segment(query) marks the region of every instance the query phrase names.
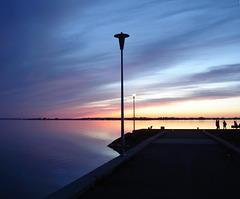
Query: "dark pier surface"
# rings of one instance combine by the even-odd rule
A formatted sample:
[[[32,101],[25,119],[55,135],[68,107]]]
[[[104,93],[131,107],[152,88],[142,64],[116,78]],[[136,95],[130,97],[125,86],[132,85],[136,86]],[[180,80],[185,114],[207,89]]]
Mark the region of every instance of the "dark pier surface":
[[[210,132],[210,134],[233,143],[237,150],[228,149],[230,148],[221,144],[201,130],[165,130],[165,133],[119,167],[110,175],[103,180],[96,183],[95,187],[91,189],[79,198],[88,199],[110,199],[155,198],[165,198],[169,199],[174,198],[194,199],[203,198],[240,198],[240,162],[238,148],[239,131],[223,131],[219,132],[215,131]],[[220,134],[221,132],[227,135]]]

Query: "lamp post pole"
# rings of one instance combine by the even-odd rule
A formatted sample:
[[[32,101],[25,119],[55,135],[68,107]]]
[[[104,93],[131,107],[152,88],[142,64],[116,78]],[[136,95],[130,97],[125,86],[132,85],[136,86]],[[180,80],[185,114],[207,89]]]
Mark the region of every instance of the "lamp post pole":
[[[136,94],[133,94],[133,130],[135,130],[135,106],[136,106],[135,102],[136,98]]]
[[[115,34],[114,37],[119,39],[119,43],[121,52],[121,134],[122,150],[122,154],[123,156],[127,155],[125,153],[125,146],[124,129],[124,97],[123,80],[123,54],[124,44],[125,38],[126,38],[130,36],[127,34],[125,34],[121,32],[120,34]]]

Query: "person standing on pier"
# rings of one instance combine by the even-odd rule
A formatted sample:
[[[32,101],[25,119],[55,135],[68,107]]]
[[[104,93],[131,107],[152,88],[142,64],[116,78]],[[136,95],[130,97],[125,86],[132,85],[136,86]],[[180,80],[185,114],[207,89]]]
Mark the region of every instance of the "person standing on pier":
[[[216,120],[216,129],[220,129],[219,122],[219,120]]]
[[[223,129],[226,129],[227,124],[225,120],[223,122]]]

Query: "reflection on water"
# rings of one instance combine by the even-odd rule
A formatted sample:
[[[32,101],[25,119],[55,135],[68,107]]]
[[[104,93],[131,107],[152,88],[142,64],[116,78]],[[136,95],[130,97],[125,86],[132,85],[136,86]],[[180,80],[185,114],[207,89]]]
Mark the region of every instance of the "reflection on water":
[[[0,120],[0,127],[1,131],[0,138],[1,143],[0,148],[0,176],[1,174],[0,184],[1,188],[0,195],[2,199],[29,198],[41,198],[69,183],[97,167],[119,155],[106,146],[112,141],[120,136],[120,121],[64,121],[60,120],[56,121],[40,120],[35,121],[21,120]],[[157,121],[136,121],[136,129],[151,127],[156,128],[163,126],[168,129],[185,128],[215,129],[215,121],[199,120],[161,120]],[[125,132],[132,132],[133,121],[125,121]],[[227,121],[229,129],[233,121]],[[14,186],[14,192],[12,189]]]
[[[117,153],[106,146],[114,139],[118,138],[118,124],[110,128],[107,122],[95,121],[7,121],[0,121],[1,134],[0,137],[1,144],[0,148],[1,152],[0,159],[0,172],[1,178],[0,182],[1,190],[0,194],[2,198],[24,198],[41,198],[67,184],[104,163],[117,156]],[[14,192],[11,190],[14,186]]]
[[[153,128],[157,128],[157,129],[163,126],[167,129],[198,129],[196,128],[203,129],[214,129],[216,128],[215,124],[215,120],[148,120],[146,121],[136,121],[136,129],[145,128],[150,127],[148,126],[153,126]],[[127,126],[128,129],[132,129],[132,121],[128,121]],[[234,123],[231,121],[229,121],[229,126],[230,128],[230,123]]]

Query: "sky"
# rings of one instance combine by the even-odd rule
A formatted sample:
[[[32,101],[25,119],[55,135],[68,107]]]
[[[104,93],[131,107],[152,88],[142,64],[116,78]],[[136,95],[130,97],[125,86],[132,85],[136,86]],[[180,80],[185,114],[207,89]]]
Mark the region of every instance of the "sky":
[[[40,117],[45,118],[120,117],[121,98],[120,91],[120,50],[118,40],[113,35],[122,32],[131,35],[125,40],[124,53],[124,93],[125,117],[132,117],[133,98],[131,94],[136,93],[136,117],[240,117],[240,6],[238,0],[130,0],[113,1],[109,0],[43,0],[39,1],[25,0],[0,0],[0,118],[19,118]]]

